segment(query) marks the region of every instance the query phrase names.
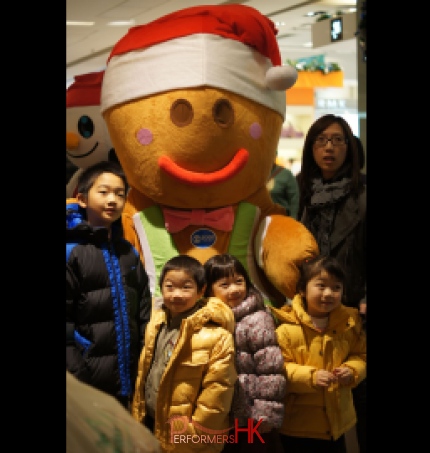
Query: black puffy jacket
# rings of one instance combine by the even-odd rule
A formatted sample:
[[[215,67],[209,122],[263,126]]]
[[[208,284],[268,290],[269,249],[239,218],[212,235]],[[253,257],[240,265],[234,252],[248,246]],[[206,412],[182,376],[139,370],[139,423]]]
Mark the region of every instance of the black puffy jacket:
[[[143,346],[145,328],[150,318],[151,306],[151,297],[148,277],[137,252],[131,244],[122,237],[122,230],[119,219],[112,227],[112,240],[108,239],[107,228],[93,228],[83,220],[83,212],[76,203],[69,203],[66,207],[66,368],[79,379],[117,398],[124,404],[133,394],[140,352]]]

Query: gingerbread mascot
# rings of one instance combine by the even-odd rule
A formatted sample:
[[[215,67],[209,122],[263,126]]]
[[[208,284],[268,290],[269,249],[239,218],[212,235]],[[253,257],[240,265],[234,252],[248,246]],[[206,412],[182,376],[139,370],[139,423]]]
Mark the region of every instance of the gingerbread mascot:
[[[100,94],[104,71],[99,71],[75,76],[74,81],[66,90],[66,154],[69,159],[79,169],[73,174],[66,187],[66,198],[74,196],[78,177],[82,170],[100,161],[117,160],[104,120],[100,112]]]
[[[275,156],[286,109],[286,90],[296,82],[297,74],[294,68],[282,65],[273,22],[250,6],[231,5],[199,6],[179,10],[144,25],[133,27],[115,45],[108,59],[102,86],[101,110],[118,158],[126,173],[130,186],[123,218],[124,234],[140,252],[150,278],[152,295],[159,295],[158,276],[166,260],[179,253],[191,255],[203,263],[213,254],[229,252],[240,259],[270,304],[278,306],[294,295],[298,275],[297,264],[318,252],[314,238],[302,224],[287,216],[282,208],[271,201],[266,184]]]

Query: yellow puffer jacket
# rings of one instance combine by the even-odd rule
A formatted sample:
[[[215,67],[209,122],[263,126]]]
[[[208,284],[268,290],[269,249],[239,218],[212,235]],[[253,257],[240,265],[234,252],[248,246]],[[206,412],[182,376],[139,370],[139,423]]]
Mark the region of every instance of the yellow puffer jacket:
[[[182,321],[177,342],[160,382],[155,417],[154,434],[160,442],[163,452],[187,453],[194,452],[219,452],[223,449],[224,443],[213,443],[213,435],[225,435],[229,427],[229,413],[237,377],[234,360],[234,317],[230,308],[216,298],[209,298],[201,309]],[[145,345],[140,357],[134,397],[132,405],[132,416],[143,424],[145,415],[145,381],[152,362],[157,335],[162,324],[166,322],[166,313],[161,309],[154,309],[146,329],[145,338]],[[177,438],[173,439],[173,434],[181,432],[183,441]],[[172,417],[183,417],[173,424]],[[202,442],[205,436],[210,436],[211,441]],[[189,423],[183,423],[185,416]],[[175,427],[171,434],[171,426]]]
[[[283,354],[287,379],[287,393],[285,401],[285,415],[283,425],[279,431],[284,435],[325,439],[337,439],[356,424],[356,415],[353,403],[351,389],[366,377],[366,337],[362,327],[361,319],[357,309],[341,305],[330,313],[329,322],[325,333],[319,332],[313,325],[310,317],[303,308],[301,295],[295,295],[291,306],[285,306],[280,309],[271,308],[280,323],[276,331],[279,344]],[[314,371],[321,369],[331,371],[338,366],[349,366],[354,372],[355,380],[351,386],[339,387],[337,384],[324,388],[314,386]]]

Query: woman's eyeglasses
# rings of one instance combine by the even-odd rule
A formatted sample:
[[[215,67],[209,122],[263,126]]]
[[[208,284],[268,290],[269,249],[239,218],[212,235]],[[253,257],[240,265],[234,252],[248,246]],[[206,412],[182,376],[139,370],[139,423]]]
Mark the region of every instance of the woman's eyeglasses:
[[[325,146],[328,142],[329,141],[331,142],[333,146],[337,146],[342,145],[348,143],[348,141],[345,137],[338,135],[337,136],[333,136],[329,138],[325,136],[318,136],[315,141],[314,143],[318,146],[320,147]]]

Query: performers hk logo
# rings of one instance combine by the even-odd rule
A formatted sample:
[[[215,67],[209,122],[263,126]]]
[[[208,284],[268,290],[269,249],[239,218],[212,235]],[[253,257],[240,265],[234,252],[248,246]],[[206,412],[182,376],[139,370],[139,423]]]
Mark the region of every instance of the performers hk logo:
[[[245,428],[239,428],[237,419],[235,419],[234,434],[228,434],[233,427],[222,430],[215,430],[204,427],[186,416],[176,416],[171,418],[166,422],[170,424],[171,442],[175,444],[182,443],[208,444],[211,443],[215,444],[224,443],[238,443],[238,432],[248,432],[248,443],[258,442],[257,437],[261,443],[265,443],[257,429],[263,420],[261,418],[254,426],[254,420],[248,418],[248,426]],[[188,428],[189,423],[193,424],[203,434],[185,434]]]

